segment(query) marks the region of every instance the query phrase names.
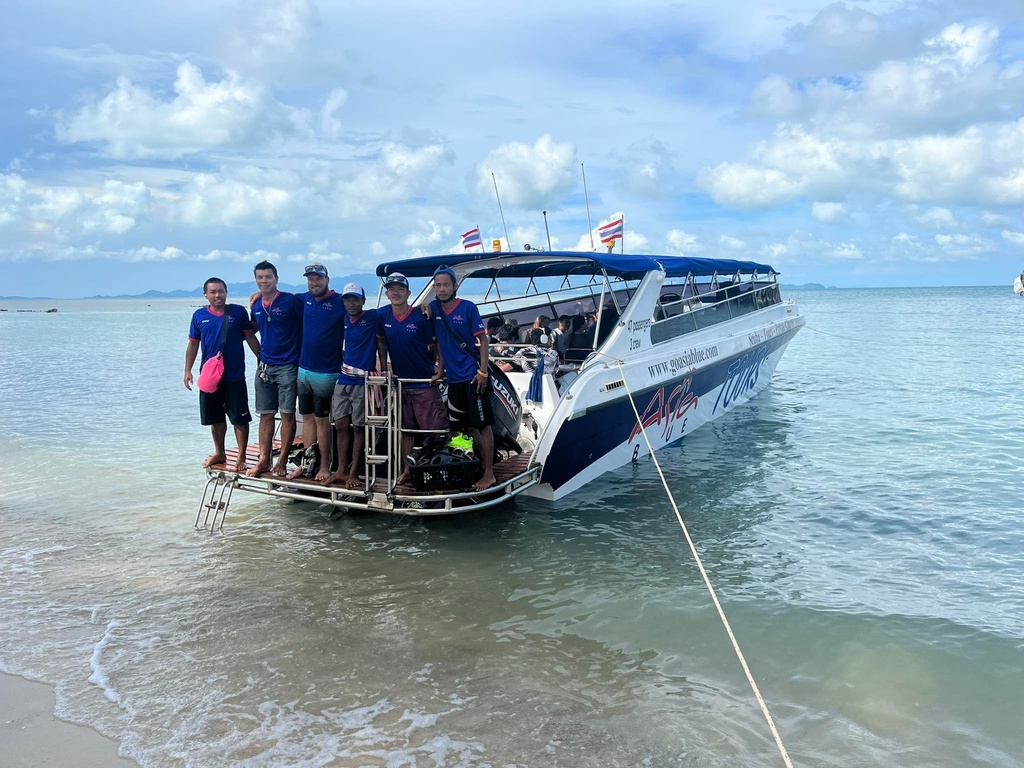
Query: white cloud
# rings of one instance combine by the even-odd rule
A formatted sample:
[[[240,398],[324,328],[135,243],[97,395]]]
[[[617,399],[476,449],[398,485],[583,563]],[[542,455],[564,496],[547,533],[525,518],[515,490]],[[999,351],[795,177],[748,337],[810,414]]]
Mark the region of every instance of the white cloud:
[[[1001,233],[1002,238],[1013,245],[1024,246],[1024,232],[1019,232],[1007,230],[1003,230]]]
[[[388,251],[385,245],[379,241],[374,241],[370,247],[370,252],[375,256],[380,257],[386,255]]]
[[[320,130],[326,137],[333,140],[338,138],[341,132],[341,122],[335,116],[336,112],[346,103],[348,97],[347,92],[339,88],[331,91],[325,101],[320,113]]]
[[[415,149],[396,142],[388,142],[383,146],[378,163],[361,171],[352,180],[339,182],[336,186],[336,204],[345,218],[358,218],[380,213],[394,204],[405,201],[411,196],[425,190],[435,175],[444,164],[452,162],[452,155],[441,145],[431,145]]]
[[[124,260],[131,262],[162,262],[178,260],[184,258],[185,254],[181,249],[174,247],[166,247],[162,249],[158,249],[153,247],[141,247],[143,248],[131,249],[123,252],[124,256]]]
[[[847,212],[845,205],[833,202],[813,202],[811,211],[813,218],[821,222],[830,223],[840,221],[846,218]]]
[[[859,247],[855,243],[844,242],[835,246],[830,255],[834,258],[846,260],[862,260],[864,256]]]
[[[65,143],[94,142],[99,144],[105,153],[117,158],[176,157],[214,148],[236,149],[260,144],[297,131],[305,119],[304,113],[277,103],[260,83],[244,80],[230,71],[222,81],[208,83],[197,65],[184,61],[178,67],[174,85],[175,97],[169,102],[124,78],[119,78],[115,90],[98,101],[91,102],[67,120],[59,119],[55,128],[58,139]]]
[[[993,250],[994,245],[989,241],[976,235],[954,234],[935,234],[935,241],[944,254],[951,257],[973,258],[979,255]]]
[[[722,248],[730,250],[739,250],[745,248],[746,244],[744,241],[732,236],[723,234],[719,238],[719,244]]]
[[[722,163],[710,172],[701,176],[700,181],[701,185],[718,204],[748,208],[765,208],[790,201],[803,193],[807,182],[793,177],[775,168],[759,168],[743,163]]]
[[[672,229],[667,233],[666,240],[669,246],[683,255],[689,254],[698,253],[704,250],[697,235],[688,233],[680,229]]]
[[[279,186],[254,184],[234,179],[225,179],[209,174],[202,173],[196,175],[182,191],[175,205],[177,216],[184,223],[193,227],[204,227],[221,225],[235,227],[254,225],[274,226],[285,222],[289,219],[296,196],[293,191]]]
[[[417,231],[407,234],[403,239],[403,244],[408,248],[441,251],[443,242],[452,238],[453,228],[449,225],[440,225],[437,221],[429,220],[420,223]]]
[[[939,207],[934,207],[916,217],[916,221],[922,224],[938,227],[955,227],[957,223],[952,211],[947,208]]]
[[[0,227],[21,219],[22,199],[28,185],[24,178],[17,174],[0,174]]]
[[[570,142],[556,143],[550,134],[545,134],[532,146],[519,142],[513,142],[502,145],[491,151],[476,168],[477,192],[481,195],[493,195],[495,181],[503,204],[528,209],[555,208],[563,196],[581,183],[577,170],[576,147]]]

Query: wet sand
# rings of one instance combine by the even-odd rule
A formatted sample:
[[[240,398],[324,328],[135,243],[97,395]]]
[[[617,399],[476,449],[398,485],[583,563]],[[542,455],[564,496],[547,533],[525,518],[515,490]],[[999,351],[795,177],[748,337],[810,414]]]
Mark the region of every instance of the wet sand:
[[[60,720],[54,716],[55,694],[52,686],[5,674],[0,674],[0,742],[2,749],[0,764],[28,768],[56,768],[64,766],[79,768],[137,768],[137,763],[117,756],[118,744],[89,728]]]

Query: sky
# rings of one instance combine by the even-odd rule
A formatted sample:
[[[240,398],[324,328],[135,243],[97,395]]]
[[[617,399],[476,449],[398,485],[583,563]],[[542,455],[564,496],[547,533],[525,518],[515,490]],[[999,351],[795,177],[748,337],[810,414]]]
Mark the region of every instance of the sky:
[[[544,210],[553,248],[590,250],[590,228],[625,213],[625,252],[748,259],[771,264],[789,284],[815,282],[839,287],[1009,285],[1024,266],[1024,8],[1019,0],[840,2],[757,0],[509,3],[268,0],[254,2],[7,0],[0,46],[0,295],[66,297],[194,288],[212,274],[233,282],[250,280],[254,263],[267,258],[278,266],[283,282],[301,284],[304,264],[323,262],[334,276],[371,272],[380,261],[458,251],[462,233],[479,226],[485,243],[505,236],[495,185],[512,247],[546,246]]]

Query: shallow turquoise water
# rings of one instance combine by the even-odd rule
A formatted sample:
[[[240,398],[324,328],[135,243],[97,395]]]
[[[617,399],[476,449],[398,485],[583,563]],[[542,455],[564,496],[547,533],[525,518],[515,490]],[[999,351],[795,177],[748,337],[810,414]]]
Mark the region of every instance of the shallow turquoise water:
[[[198,425],[195,397],[181,387],[181,364],[192,300],[58,302],[59,314],[0,313],[0,384],[7,406],[0,445],[0,669],[58,684],[59,714],[120,739],[123,753],[148,766],[265,765],[330,766],[759,766],[782,764],[708,596],[651,461],[609,476],[557,506],[527,500],[483,515],[425,522],[373,516],[330,518],[327,508],[236,496],[223,537],[192,531],[209,437]],[[806,766],[1015,766],[1024,764],[1018,714],[1024,701],[1024,536],[1021,523],[1024,359],[1018,350],[1024,303],[1003,288],[792,291],[809,323],[790,346],[770,388],[754,401],[657,456],[794,762]]]

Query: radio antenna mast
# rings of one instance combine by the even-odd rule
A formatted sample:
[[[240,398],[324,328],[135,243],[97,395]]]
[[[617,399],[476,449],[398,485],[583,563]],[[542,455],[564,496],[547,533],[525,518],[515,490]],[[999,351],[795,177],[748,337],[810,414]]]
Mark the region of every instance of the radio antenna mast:
[[[506,241],[506,245],[510,253],[512,250],[512,246],[509,237],[504,217],[494,173],[492,171],[492,182],[494,186],[496,198],[502,223]]]
[[[544,219],[545,228],[547,237],[548,251],[550,252],[552,249],[549,229],[548,228],[548,224],[546,215],[546,211],[542,211],[542,215]]]
[[[592,248],[592,252],[596,252],[596,246],[594,242],[593,230],[589,205],[589,199],[587,189],[584,164],[581,162],[581,169],[582,173],[586,207],[590,240]]]

